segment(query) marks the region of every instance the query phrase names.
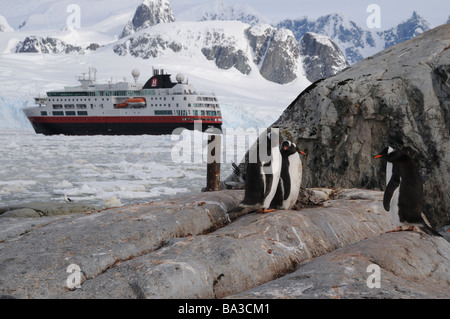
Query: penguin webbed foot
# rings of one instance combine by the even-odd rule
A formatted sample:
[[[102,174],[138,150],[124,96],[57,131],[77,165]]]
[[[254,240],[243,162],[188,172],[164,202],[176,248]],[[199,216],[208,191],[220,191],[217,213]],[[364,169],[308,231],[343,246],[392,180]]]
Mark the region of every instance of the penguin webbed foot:
[[[429,235],[434,236],[443,237],[443,236],[432,228],[425,224],[426,225],[420,226],[416,226],[410,225],[412,226],[399,226],[396,228],[387,232],[388,233],[392,232],[405,231],[415,231],[425,233]]]
[[[387,232],[387,233],[403,231],[413,231],[415,230],[415,226],[407,226],[409,227],[403,226],[398,226],[398,227],[392,230],[388,231]]]
[[[276,211],[276,209],[269,209],[263,208],[256,211],[258,213],[263,213],[263,214]]]

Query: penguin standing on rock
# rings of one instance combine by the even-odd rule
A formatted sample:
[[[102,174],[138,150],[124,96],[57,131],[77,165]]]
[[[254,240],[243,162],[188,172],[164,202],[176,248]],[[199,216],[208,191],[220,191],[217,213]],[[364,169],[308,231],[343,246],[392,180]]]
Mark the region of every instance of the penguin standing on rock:
[[[245,193],[244,198],[238,207],[228,212],[228,215],[236,216],[236,214],[241,215],[243,210],[247,212],[259,210],[263,212],[268,212],[268,209],[276,193],[280,177],[281,165],[281,156],[279,146],[279,138],[278,129],[269,129],[261,135],[253,146],[249,149],[248,156],[248,162],[245,173]]]
[[[298,196],[302,178],[302,163],[300,158],[300,154],[306,155],[303,151],[299,150],[296,144],[286,140],[282,144],[280,149],[282,160],[280,178],[277,190],[270,207],[276,209],[289,209],[296,203]]]
[[[398,227],[392,231],[411,230],[417,228],[430,235],[442,236],[426,224],[422,216],[423,194],[423,182],[416,164],[404,151],[388,146],[382,152],[374,156],[374,158],[383,158],[387,160],[386,173],[386,188],[383,199],[383,205],[386,211],[390,211],[394,224]],[[402,228],[407,225],[406,229]]]

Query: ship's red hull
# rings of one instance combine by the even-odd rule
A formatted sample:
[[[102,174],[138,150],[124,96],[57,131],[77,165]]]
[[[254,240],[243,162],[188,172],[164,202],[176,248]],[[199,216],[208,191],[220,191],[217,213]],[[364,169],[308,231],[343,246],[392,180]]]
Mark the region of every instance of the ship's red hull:
[[[53,116],[49,117],[41,116],[43,117],[29,117],[29,120],[37,134],[52,135],[62,134],[67,135],[140,135],[147,134],[152,135],[173,134],[175,129],[182,128],[192,130],[196,129],[204,131],[209,128],[213,127],[221,130],[222,122],[221,117],[194,117],[172,116],[105,116],[101,117],[97,116],[91,117],[88,116],[58,117]]]

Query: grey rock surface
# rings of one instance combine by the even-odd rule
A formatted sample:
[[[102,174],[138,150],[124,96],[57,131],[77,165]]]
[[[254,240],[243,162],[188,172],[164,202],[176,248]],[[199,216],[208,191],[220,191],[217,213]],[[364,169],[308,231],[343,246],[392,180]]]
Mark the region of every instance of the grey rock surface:
[[[361,241],[299,265],[295,271],[285,276],[245,292],[232,296],[232,298],[294,298],[298,299],[321,298],[373,298],[377,299],[394,298],[437,298],[448,299],[450,295],[450,243],[443,238],[410,231],[383,234]]]
[[[31,217],[52,216],[69,214],[86,212],[95,211],[99,209],[94,206],[84,203],[68,202],[31,202],[29,203],[22,204],[3,206],[0,207],[0,217]]]
[[[136,205],[85,213],[36,218],[0,218],[0,295],[22,298],[219,298],[233,295],[258,286],[291,272],[298,264],[369,237],[373,237],[393,228],[389,215],[384,211],[379,200],[380,192],[353,190],[343,191],[349,199],[326,200],[322,206],[306,208],[296,211],[278,211],[267,214],[252,213],[233,221],[228,218],[226,212],[235,207],[243,199],[243,192],[238,190],[207,193]],[[79,265],[80,288],[68,287],[67,280],[72,274],[67,272],[69,265]],[[322,189],[325,194],[339,193]]]
[[[307,32],[302,38],[300,42],[300,52],[303,57],[303,63],[306,76],[310,82],[314,82],[320,79],[331,76],[349,66],[345,59],[344,55],[335,42],[328,37],[310,32]]]
[[[201,49],[202,52],[208,60],[214,60],[216,65],[221,69],[229,69],[234,67],[243,74],[250,74],[251,68],[248,63],[248,59],[245,53],[241,50],[237,50],[231,45],[216,45],[210,48],[205,47]]]
[[[277,29],[267,25],[257,25],[246,30],[246,36],[254,52],[254,61],[259,67],[261,75],[266,79],[273,82],[283,84],[291,82],[297,78],[296,71],[298,66],[300,54],[297,41],[291,31],[286,29]]]
[[[385,163],[374,160],[372,156],[388,145],[402,148],[417,162],[424,178],[424,213],[435,229],[450,223],[450,187],[449,181],[450,146],[449,105],[450,87],[450,23],[425,32],[411,40],[400,43],[364,60],[333,76],[314,83],[300,94],[272,126],[279,127],[283,137],[292,140],[307,154],[303,161],[303,187],[320,187],[385,189]]]

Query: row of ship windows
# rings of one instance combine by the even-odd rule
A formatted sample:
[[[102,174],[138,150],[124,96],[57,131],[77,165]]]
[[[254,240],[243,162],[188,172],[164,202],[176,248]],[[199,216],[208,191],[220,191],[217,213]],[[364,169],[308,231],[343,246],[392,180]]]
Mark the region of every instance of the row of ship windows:
[[[144,90],[142,91],[110,91],[80,92],[49,92],[46,94],[50,97],[63,97],[68,98],[66,97],[83,96],[129,96],[146,95],[144,96],[152,95],[156,95],[156,92],[153,90]],[[217,101],[216,97],[198,96],[196,101]],[[184,91],[185,94],[194,94],[197,92],[193,92],[189,91],[190,92]],[[170,94],[169,91],[164,92],[168,95]],[[179,95],[183,93],[174,93]]]
[[[55,116],[76,116],[74,115],[83,116],[87,116],[89,112],[85,111],[64,111],[52,111],[52,115]],[[183,116],[188,115],[186,110],[179,110],[175,111],[167,110],[155,110],[155,115],[176,115]],[[200,111],[194,110],[193,113],[194,116],[221,116],[221,112],[219,111]],[[46,116],[48,115],[47,111],[41,111],[41,116]]]
[[[62,99],[57,98],[53,98],[48,100],[55,102],[70,102],[87,101],[91,101],[91,98],[78,98],[70,99],[64,98],[66,99],[60,98]],[[201,96],[197,97],[197,101],[206,101],[217,102],[217,99],[214,97],[199,97]],[[166,97],[150,97],[150,100],[162,100],[166,101]],[[105,101],[105,98],[101,98],[102,101]],[[176,98],[172,97],[172,101],[176,100],[174,99]],[[97,101],[97,97],[92,100]],[[187,97],[182,98],[186,101]],[[109,101],[109,98],[106,98],[106,101]]]
[[[77,105],[71,104],[64,104],[64,109],[74,109],[75,107],[78,109],[86,109],[88,105],[84,104],[75,104]],[[203,107],[210,108],[214,107],[219,108],[218,104],[212,104],[194,103],[194,107]],[[161,106],[166,106],[171,107],[171,106],[170,102],[169,104],[150,104],[151,107],[156,106],[154,107]],[[53,109],[61,109],[63,108],[63,104],[53,104]],[[188,107],[192,107],[191,103],[188,103]],[[176,103],[176,107],[180,107],[178,103]],[[94,104],[90,104],[91,108],[93,108]]]
[[[87,116],[88,114],[88,112],[86,111],[76,111],[78,112],[72,111],[66,111],[65,114],[67,116],[76,116],[74,115],[83,116]],[[64,116],[64,112],[62,111],[54,111],[53,110],[52,115],[57,116]],[[48,115],[47,111],[41,111],[41,116],[46,116]]]
[[[178,110],[173,112],[170,110],[155,110],[155,115],[188,115],[186,110]],[[221,112],[219,111],[200,111],[194,110],[193,113],[194,116],[221,116]]]

